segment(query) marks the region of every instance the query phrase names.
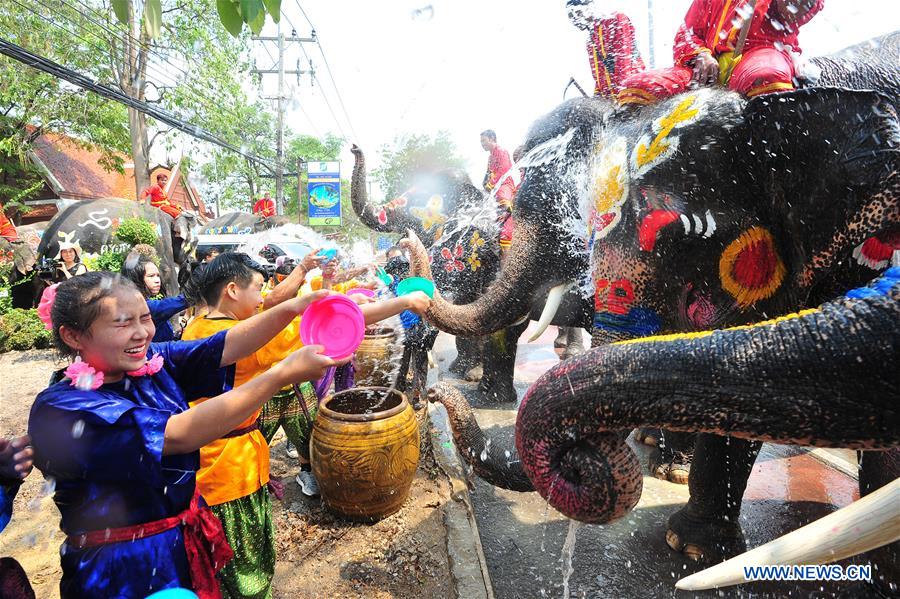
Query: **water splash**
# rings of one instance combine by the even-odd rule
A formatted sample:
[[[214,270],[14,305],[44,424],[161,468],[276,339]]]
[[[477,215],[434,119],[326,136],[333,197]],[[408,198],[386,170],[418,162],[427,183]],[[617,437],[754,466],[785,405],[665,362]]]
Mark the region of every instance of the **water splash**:
[[[569,581],[574,569],[573,561],[576,541],[577,530],[582,527],[583,523],[576,520],[570,520],[567,535],[562,550],[563,572],[563,598],[568,599],[570,596]]]

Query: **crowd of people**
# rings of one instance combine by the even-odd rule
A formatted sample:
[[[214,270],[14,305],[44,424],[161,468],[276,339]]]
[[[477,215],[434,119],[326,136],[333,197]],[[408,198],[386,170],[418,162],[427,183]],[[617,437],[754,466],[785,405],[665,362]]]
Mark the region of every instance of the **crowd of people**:
[[[154,259],[137,250],[127,257],[121,273],[81,272],[46,290],[38,312],[53,332],[56,348],[71,362],[33,402],[27,435],[0,443],[0,476],[4,480],[0,524],[6,523],[18,485],[34,465],[56,484],[55,499],[66,535],[62,556],[61,596],[143,596],[168,587],[192,588],[200,597],[269,597],[276,558],[270,496],[280,497],[283,489],[269,474],[269,444],[281,426],[298,452],[298,483],[306,496],[319,495],[309,464],[309,440],[318,402],[332,388],[353,385],[348,360],[336,361],[321,354],[321,346],[303,346],[298,329],[306,306],[328,295],[375,283],[358,280],[369,267],[340,270],[337,259],[314,250],[297,264],[282,262],[273,277],[249,256],[235,251],[205,256],[180,296],[158,298],[163,291]],[[369,325],[406,311],[423,314],[431,300],[419,292],[377,301],[364,294],[352,294]],[[173,316],[190,308],[195,313],[179,337],[170,323]],[[14,578],[25,574],[10,565]]]

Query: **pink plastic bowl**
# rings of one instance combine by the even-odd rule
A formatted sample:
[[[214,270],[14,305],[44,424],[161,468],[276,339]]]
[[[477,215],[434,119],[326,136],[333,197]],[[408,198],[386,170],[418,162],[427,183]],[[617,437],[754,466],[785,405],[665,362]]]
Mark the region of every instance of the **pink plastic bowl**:
[[[376,293],[372,290],[367,288],[354,288],[346,291],[345,295],[355,294],[359,294],[363,295],[367,297],[374,297]]]
[[[324,345],[323,354],[337,360],[346,358],[353,354],[363,340],[365,332],[365,319],[358,305],[345,295],[331,295],[314,302],[307,307],[302,316],[300,326],[300,336],[304,345]]]

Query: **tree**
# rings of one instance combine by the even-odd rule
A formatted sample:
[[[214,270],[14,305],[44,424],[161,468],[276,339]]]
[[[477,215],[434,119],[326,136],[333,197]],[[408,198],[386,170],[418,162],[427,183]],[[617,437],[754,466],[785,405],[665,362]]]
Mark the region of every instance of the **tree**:
[[[0,55],[0,203],[20,207],[42,187],[38,173],[29,165],[28,154],[35,140],[45,133],[56,132],[71,136],[74,142],[101,151],[101,164],[109,170],[121,170],[123,165],[122,152],[128,152],[129,140],[126,110],[123,106],[65,83],[48,74],[28,68],[10,58]],[[7,3],[0,12],[0,35],[9,41],[79,70],[90,71],[97,80],[110,79],[110,71],[95,60],[97,50],[91,37],[71,35],[51,21],[17,3]]]
[[[379,151],[382,166],[372,172],[374,177],[386,198],[393,198],[409,187],[409,182],[415,173],[423,171],[435,171],[448,168],[464,168],[466,162],[457,154],[457,150],[447,131],[440,131],[433,137],[427,134],[397,136],[392,145],[383,145]]]

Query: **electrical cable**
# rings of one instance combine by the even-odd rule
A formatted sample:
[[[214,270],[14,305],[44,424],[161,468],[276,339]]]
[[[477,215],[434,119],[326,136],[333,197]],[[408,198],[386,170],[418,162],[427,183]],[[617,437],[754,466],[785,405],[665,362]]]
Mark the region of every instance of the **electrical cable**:
[[[320,37],[316,35],[316,43],[320,51],[324,63],[339,103],[352,133],[358,139],[359,139],[349,115],[335,80],[323,48]],[[296,4],[301,13],[307,21],[312,29],[315,30],[315,27],[300,4],[299,0],[296,0]]]
[[[42,71],[106,98],[113,100],[135,109],[194,137],[232,151],[272,171],[273,167],[263,158],[248,153],[196,125],[190,123],[160,108],[155,107],[134,98],[117,89],[95,82],[89,77],[36,54],[4,39],[0,38],[0,53],[38,70]]]

